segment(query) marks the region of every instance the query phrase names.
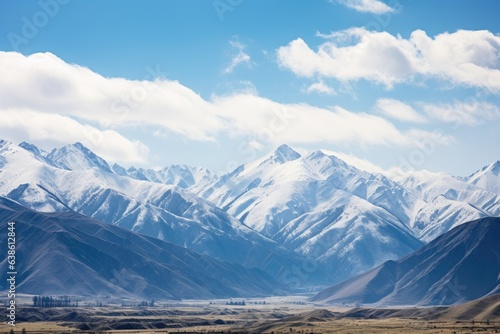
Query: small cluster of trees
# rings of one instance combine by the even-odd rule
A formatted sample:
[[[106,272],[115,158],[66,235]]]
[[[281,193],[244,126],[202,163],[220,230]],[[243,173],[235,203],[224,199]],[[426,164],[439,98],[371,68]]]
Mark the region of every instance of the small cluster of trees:
[[[233,305],[240,306],[244,306],[246,305],[245,301],[237,302],[239,301],[233,302],[234,301],[232,301],[226,302],[226,305],[230,305],[235,306]]]
[[[145,300],[140,302],[138,305],[140,307],[148,307],[146,306],[154,307],[155,305],[155,300],[153,299],[149,302]]]
[[[78,307],[78,300],[73,300],[70,298],[66,296],[61,297],[57,297],[55,298],[51,296],[34,296],[33,299],[33,306],[36,307]]]

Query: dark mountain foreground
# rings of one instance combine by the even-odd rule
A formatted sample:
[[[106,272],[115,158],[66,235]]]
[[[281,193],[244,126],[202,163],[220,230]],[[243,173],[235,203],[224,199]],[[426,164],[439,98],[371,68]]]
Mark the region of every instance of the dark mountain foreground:
[[[122,228],[102,223],[73,212],[41,213],[30,210],[8,199],[0,197],[0,216],[1,228],[6,231],[8,222],[15,221],[16,247],[17,293],[43,295],[110,296],[124,298],[170,299],[243,297],[256,296],[266,296],[284,293],[285,287],[260,270],[244,268],[238,265],[222,262],[161,240],[137,234]],[[0,262],[0,272],[8,273],[6,254],[4,252]],[[7,238],[1,238],[0,249],[7,249]],[[1,279],[0,290],[6,291],[7,279]]]
[[[348,304],[409,305],[450,305],[470,301],[500,292],[500,218],[489,217],[477,220],[458,226],[409,255],[397,261],[389,261],[363,274],[335,285],[324,290],[315,296],[311,300],[341,305]]]

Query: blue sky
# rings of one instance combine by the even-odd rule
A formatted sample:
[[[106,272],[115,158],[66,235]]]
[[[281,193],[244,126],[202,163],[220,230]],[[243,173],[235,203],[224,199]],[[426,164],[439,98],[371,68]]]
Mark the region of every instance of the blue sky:
[[[97,1],[39,0],[41,1],[0,1],[0,137],[14,142],[29,141],[45,149],[79,141],[109,160],[125,165],[157,167],[174,163],[202,166],[223,172],[266,153],[283,142],[302,152],[324,149],[367,160],[386,169],[392,167],[426,169],[464,175],[500,158],[500,23],[498,19],[500,4],[496,1],[442,1],[314,0],[306,1],[262,0]]]

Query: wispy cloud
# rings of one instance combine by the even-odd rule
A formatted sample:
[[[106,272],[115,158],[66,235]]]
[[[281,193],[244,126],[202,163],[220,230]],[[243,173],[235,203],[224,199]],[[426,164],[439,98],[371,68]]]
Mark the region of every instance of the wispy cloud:
[[[479,124],[487,121],[500,120],[500,108],[497,106],[487,102],[474,101],[470,102],[456,101],[452,103],[434,104],[422,103],[423,110],[431,117],[434,119],[444,122],[470,126]]]
[[[392,99],[383,98],[377,100],[375,107],[377,111],[391,118],[396,119],[401,121],[410,122],[421,123],[426,122],[426,119],[413,108],[410,106],[398,100]]]
[[[320,81],[314,83],[309,86],[305,89],[305,92],[309,94],[312,93],[316,93],[324,95],[331,95],[329,96],[336,95],[336,94],[335,90],[320,80]]]
[[[50,147],[77,141],[85,143],[105,158],[116,161],[139,162],[146,160],[148,149],[143,143],[125,137],[123,133],[129,130],[142,131],[147,128],[150,134],[171,134],[187,140],[202,142],[216,141],[222,136],[232,138],[250,138],[256,146],[286,143],[301,145],[316,144],[329,144],[369,146],[416,146],[419,138],[425,134],[417,129],[402,131],[385,118],[373,114],[350,111],[340,107],[320,108],[305,104],[288,104],[280,103],[247,91],[221,96],[212,96],[208,101],[178,82],[165,79],[145,81],[128,80],[121,78],[106,78],[81,66],[69,64],[49,53],[40,53],[27,56],[12,52],[0,52],[0,133],[5,139],[16,141],[29,139],[36,143],[46,143]],[[122,101],[123,97],[132,92],[138,92],[140,87],[155,88],[144,91],[139,101]]]
[[[245,45],[238,41],[234,40],[233,40],[229,42],[230,44],[237,52],[236,54],[232,56],[231,62],[223,69],[223,73],[228,74],[233,72],[236,67],[242,64],[245,64],[250,67],[254,64],[252,61],[250,56],[244,51],[245,47]]]
[[[395,10],[383,2],[378,0],[330,0],[330,2],[334,2],[339,3],[349,8],[356,10],[356,11],[365,13],[382,14],[392,12],[396,11]]]
[[[312,50],[303,39],[299,38],[277,49],[279,65],[301,77],[313,77],[334,78],[344,82],[363,79],[381,84],[390,90],[396,84],[413,82],[421,78],[431,78],[454,85],[485,88],[496,94],[500,93],[500,37],[489,31],[474,31],[462,30],[452,33],[443,33],[431,38],[422,30],[415,30],[408,39],[382,32],[367,31],[363,28],[353,28],[322,36],[330,39],[320,45],[317,51]],[[346,45],[346,41],[351,43]]]

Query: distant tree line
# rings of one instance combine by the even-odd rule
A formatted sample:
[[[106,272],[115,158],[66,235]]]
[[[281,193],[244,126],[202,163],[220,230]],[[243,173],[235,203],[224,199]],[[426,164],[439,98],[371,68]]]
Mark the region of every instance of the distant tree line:
[[[235,306],[233,305],[240,306],[244,306],[246,305],[245,301],[239,301],[241,302],[235,301],[237,302],[230,301],[225,303],[227,304],[225,305],[231,305]]]
[[[74,300],[66,296],[61,297],[43,296],[34,296],[33,299],[33,306],[36,307],[78,307],[78,300]]]

